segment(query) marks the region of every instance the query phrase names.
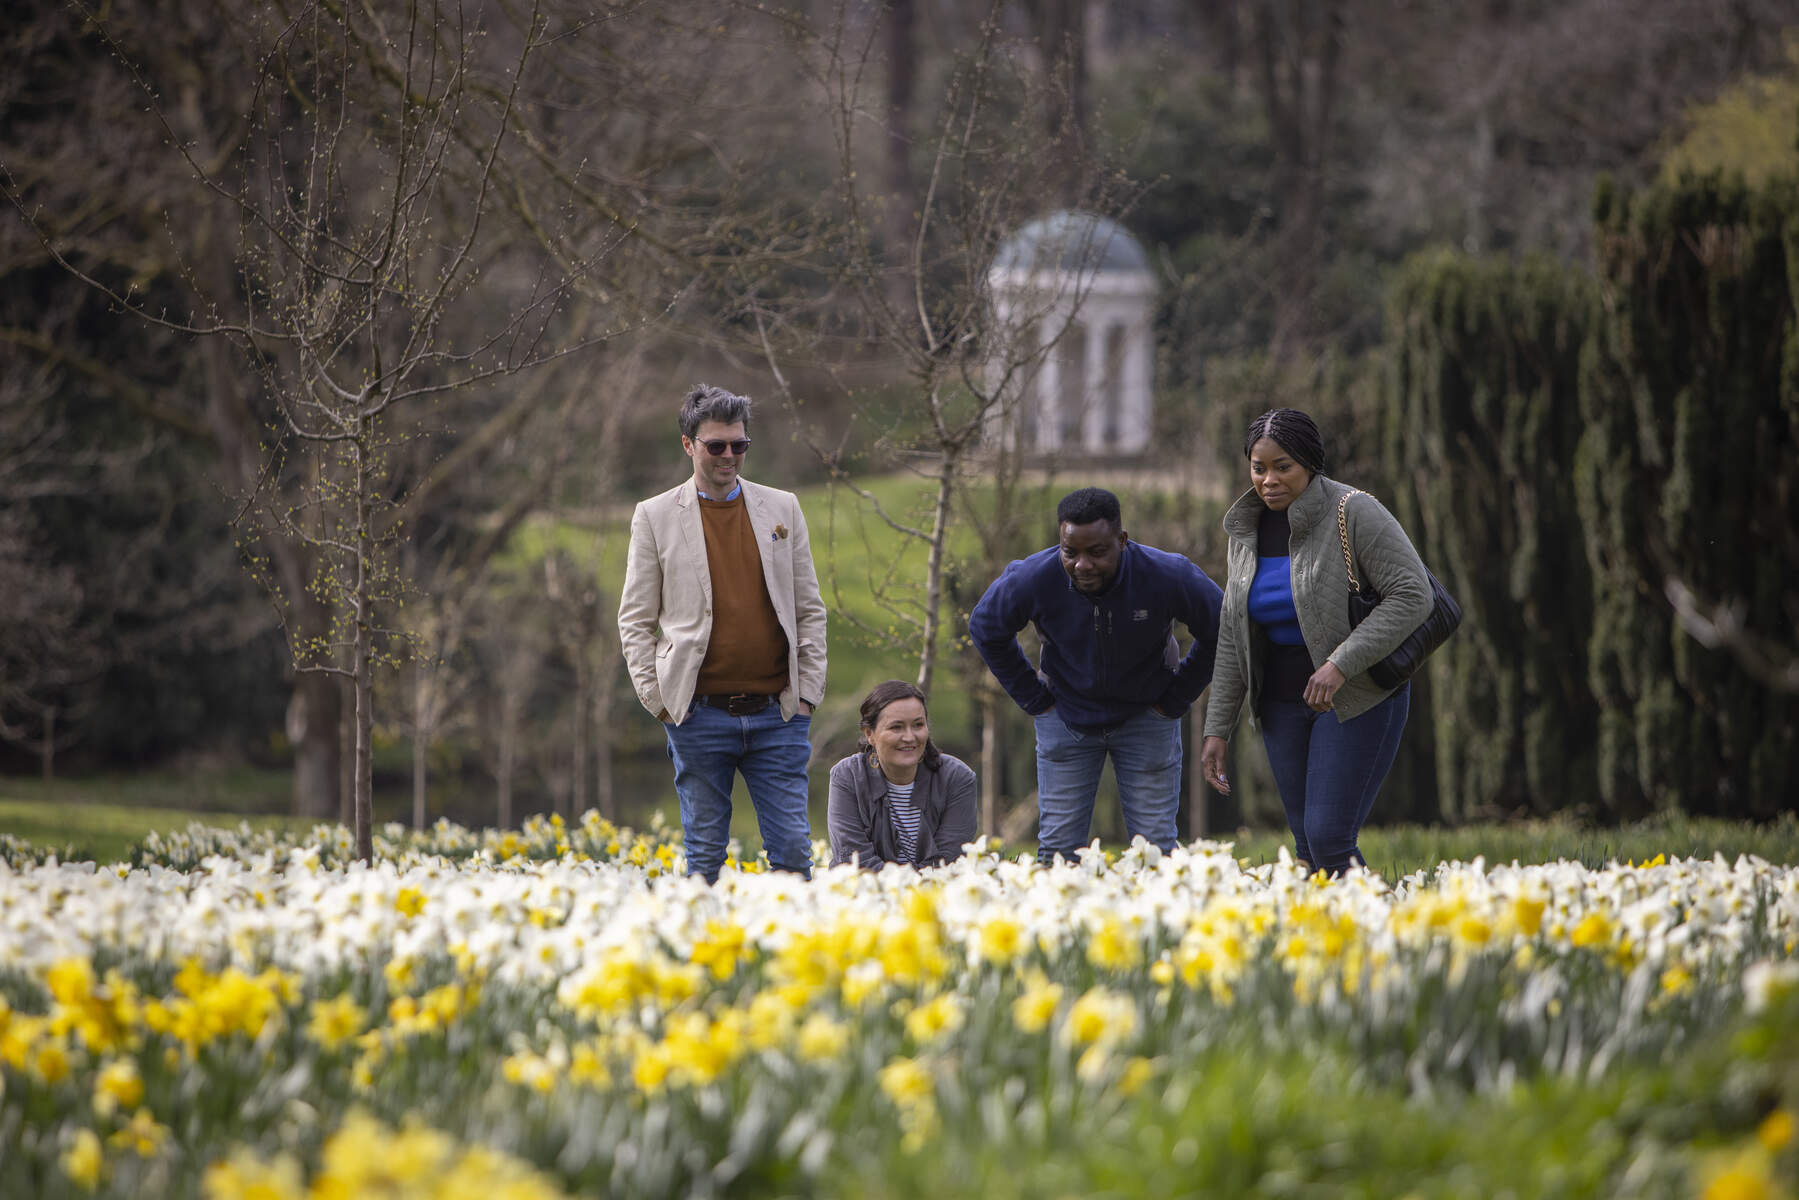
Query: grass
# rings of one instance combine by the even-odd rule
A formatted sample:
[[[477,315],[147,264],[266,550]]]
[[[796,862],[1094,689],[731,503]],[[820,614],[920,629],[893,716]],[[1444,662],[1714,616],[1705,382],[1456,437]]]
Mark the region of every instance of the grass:
[[[0,796],[0,833],[8,833],[42,847],[54,849],[67,861],[121,861],[150,831],[169,832],[183,830],[194,821],[233,827],[246,820],[255,828],[288,828],[302,831],[313,823],[292,817],[196,811],[134,803],[124,804],[66,801],[23,800]],[[0,784],[0,790],[10,790],[10,784]]]
[[[1145,1089],[1087,1136],[1047,1146],[1026,1121],[983,1122],[978,1113],[945,1121],[945,1132],[927,1155],[896,1148],[854,1165],[847,1192],[875,1199],[963,1192],[1004,1200],[1045,1195],[1162,1196],[1786,1196],[1792,1157],[1755,1156],[1768,1110],[1792,1103],[1799,1051],[1789,1008],[1703,1033],[1674,1053],[1623,1058],[1597,1078],[1550,1072],[1486,1094],[1441,1087],[1418,1094],[1371,1078],[1362,1055],[1341,1041],[1313,1034],[1298,1045],[1264,1046],[1224,1037],[1183,1062],[1177,1077]]]
[[[857,494],[841,486],[819,485],[797,490],[807,523],[824,601],[831,615],[824,721],[852,722],[862,697],[876,683],[889,678],[914,678],[918,670],[927,550],[925,543],[895,531]],[[970,692],[952,671],[966,627],[966,607],[987,585],[977,534],[962,513],[969,506],[988,516],[994,504],[992,488],[975,479],[962,484],[962,501],[949,538],[946,569],[966,603],[947,599],[938,641],[939,669],[932,695],[932,723],[944,731],[970,731],[976,728]],[[536,564],[556,550],[590,566],[610,590],[623,582],[631,513],[626,509],[593,521],[544,520],[521,529],[510,549],[509,564],[521,578],[536,578]],[[904,473],[857,481],[896,522],[928,530],[936,481]],[[1016,503],[1043,514],[1035,525],[1043,540],[1015,549],[1018,554],[1033,552],[1052,542],[1053,506],[1065,486],[1021,487]],[[1132,511],[1161,502],[1158,496],[1124,490],[1120,497]]]
[[[233,822],[243,816],[285,816],[292,807],[293,778],[290,770],[250,766],[208,767],[184,770],[158,769],[128,772],[115,772],[45,781],[35,777],[0,777],[0,801],[24,801],[54,805],[88,806],[94,805],[228,814]]]
[[[799,490],[824,600],[832,618],[828,649],[826,716],[851,719],[867,689],[883,679],[916,675],[918,662],[918,634],[913,632],[903,651],[893,643],[904,637],[908,621],[920,620],[927,547],[890,529],[854,492],[819,485]],[[595,525],[542,521],[521,530],[511,547],[513,565],[523,574],[549,553],[557,549],[586,564],[613,589],[622,583],[629,536],[629,511],[623,511]],[[869,481],[868,488],[896,520],[919,526],[928,525],[933,482],[903,474]],[[967,696],[947,687],[940,694],[934,718],[958,728],[971,723]],[[951,558],[972,555],[977,545],[966,525],[958,523],[952,535]],[[947,658],[964,623],[951,615],[938,645]]]
[[[1430,869],[1440,862],[1484,859],[1489,867],[1516,862],[1527,864],[1566,860],[1597,868],[1609,861],[1644,862],[1662,853],[1671,858],[1707,858],[1720,853],[1730,862],[1740,854],[1756,855],[1774,864],[1799,864],[1799,819],[1790,813],[1766,824],[1670,814],[1631,824],[1605,828],[1588,828],[1558,820],[1491,823],[1454,828],[1410,825],[1365,828],[1359,845],[1369,865],[1387,879],[1396,879],[1414,871]],[[1273,861],[1282,846],[1292,847],[1286,831],[1244,830],[1234,835],[1212,835],[1235,843],[1235,854],[1254,863]]]
[[[250,768],[184,773],[156,771],[44,783],[35,779],[0,779],[0,831],[48,848],[71,847],[82,856],[108,862],[122,857],[149,832],[184,829],[191,820],[232,827],[245,818],[255,827],[309,828],[311,822],[285,815],[292,782],[285,771]],[[1642,862],[1659,854],[1690,858],[1752,854],[1774,863],[1799,864],[1799,817],[1789,814],[1767,824],[1667,815],[1624,826],[1593,828],[1559,820],[1492,823],[1457,828],[1405,825],[1366,828],[1359,843],[1371,867],[1390,880],[1446,861],[1483,859],[1490,865],[1570,860],[1596,867],[1610,860]],[[1283,829],[1213,831],[1212,838],[1233,843],[1237,857],[1253,864],[1272,861],[1291,840]],[[733,806],[732,832],[752,856],[760,846],[753,809],[739,779]],[[657,802],[632,807],[625,820],[640,826],[658,808],[672,826],[680,823],[670,781],[658,779]],[[826,762],[819,762],[813,777],[811,822],[815,835],[823,836]],[[378,819],[400,815],[398,803],[378,805]],[[1005,846],[1007,855],[1036,850],[1028,840]]]

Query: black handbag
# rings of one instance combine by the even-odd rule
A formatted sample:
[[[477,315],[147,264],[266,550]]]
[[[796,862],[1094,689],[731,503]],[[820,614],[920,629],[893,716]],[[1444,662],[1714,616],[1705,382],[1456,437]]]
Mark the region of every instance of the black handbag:
[[[1395,689],[1408,680],[1425,660],[1455,632],[1462,620],[1460,605],[1427,566],[1426,571],[1432,593],[1432,608],[1424,620],[1395,650],[1369,668],[1366,673],[1375,684],[1385,690]],[[1347,532],[1346,508],[1349,497],[1360,492],[1357,488],[1340,497],[1337,514],[1340,539],[1349,582],[1348,615],[1352,629],[1357,626],[1378,606],[1382,598],[1372,585],[1363,586],[1357,580]]]

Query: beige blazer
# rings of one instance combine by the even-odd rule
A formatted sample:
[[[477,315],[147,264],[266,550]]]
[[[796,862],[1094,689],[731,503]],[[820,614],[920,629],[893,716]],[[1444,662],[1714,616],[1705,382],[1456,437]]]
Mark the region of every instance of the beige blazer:
[[[652,716],[666,710],[675,724],[685,721],[712,632],[712,588],[695,482],[691,477],[681,485],[636,505],[618,617],[622,653],[640,702]],[[810,551],[808,530],[794,494],[742,480],[748,514],[759,546],[767,590],[789,646],[789,681],[779,698],[784,721],[793,718],[801,698],[815,705],[823,698],[826,674],[826,613]]]

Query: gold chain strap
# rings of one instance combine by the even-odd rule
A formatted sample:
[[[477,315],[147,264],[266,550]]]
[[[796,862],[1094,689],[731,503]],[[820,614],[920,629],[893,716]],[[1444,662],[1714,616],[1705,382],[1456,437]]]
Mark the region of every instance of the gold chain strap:
[[[1350,497],[1360,493],[1360,489],[1352,489],[1340,498],[1337,515],[1339,529],[1340,541],[1351,590],[1359,593],[1361,589],[1354,570],[1346,523],[1346,506]]]

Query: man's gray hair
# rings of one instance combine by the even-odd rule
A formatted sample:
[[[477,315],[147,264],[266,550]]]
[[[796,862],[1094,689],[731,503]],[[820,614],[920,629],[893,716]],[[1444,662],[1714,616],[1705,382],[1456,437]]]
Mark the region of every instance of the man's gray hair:
[[[685,396],[680,409],[679,420],[682,435],[690,439],[696,436],[701,424],[710,421],[728,425],[742,421],[747,434],[752,400],[712,385],[696,384]]]

